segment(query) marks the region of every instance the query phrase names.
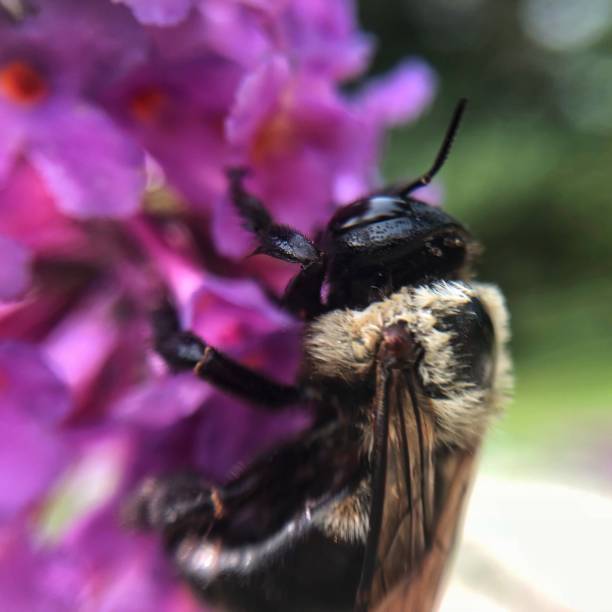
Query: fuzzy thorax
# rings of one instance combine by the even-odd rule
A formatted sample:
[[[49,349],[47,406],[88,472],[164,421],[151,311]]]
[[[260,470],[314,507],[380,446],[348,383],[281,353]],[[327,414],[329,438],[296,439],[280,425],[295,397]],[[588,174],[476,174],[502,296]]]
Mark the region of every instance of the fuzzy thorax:
[[[396,323],[404,323],[424,352],[418,368],[418,374],[422,388],[433,386],[442,392],[433,397],[427,397],[424,403],[433,409],[436,422],[438,444],[472,448],[482,436],[492,418],[500,412],[511,387],[510,361],[507,352],[507,344],[509,337],[508,316],[503,297],[496,287],[479,283],[449,282],[439,282],[415,288],[404,288],[384,300],[372,304],[364,310],[336,310],[319,317],[309,327],[305,340],[305,354],[309,371],[316,377],[342,379],[347,385],[371,375],[384,329]],[[454,340],[454,332],[446,330],[442,320],[460,312],[475,298],[479,299],[492,321],[495,339],[491,385],[486,387],[463,381],[459,373],[461,365]]]

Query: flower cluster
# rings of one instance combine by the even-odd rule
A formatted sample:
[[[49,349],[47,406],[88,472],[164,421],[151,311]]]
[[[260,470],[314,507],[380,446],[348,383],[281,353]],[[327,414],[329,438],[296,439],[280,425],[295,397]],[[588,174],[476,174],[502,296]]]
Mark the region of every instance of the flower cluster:
[[[435,81],[427,65],[413,59],[348,96],[340,85],[363,74],[372,51],[372,40],[359,31],[350,0],[27,0],[0,3],[0,360],[0,601],[9,610],[193,610],[199,606],[175,578],[155,539],[125,530],[119,518],[121,505],[145,476],[188,467],[221,481],[231,468],[307,423],[308,414],[298,407],[272,418],[186,374],[171,374],[150,350],[150,312],[168,294],[178,306],[182,324],[242,362],[287,383],[295,375],[299,357],[299,325],[270,299],[295,271],[262,257],[245,258],[253,246],[228,202],[225,169],[238,165],[251,169],[249,188],[264,200],[275,218],[312,234],[323,225],[335,206],[373,188],[382,134],[387,127],[416,117],[432,97]]]

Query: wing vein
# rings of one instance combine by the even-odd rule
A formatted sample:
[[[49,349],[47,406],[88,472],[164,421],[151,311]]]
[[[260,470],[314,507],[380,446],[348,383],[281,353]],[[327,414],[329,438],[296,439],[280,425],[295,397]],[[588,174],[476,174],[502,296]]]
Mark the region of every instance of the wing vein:
[[[375,423],[374,444],[372,452],[372,460],[373,464],[371,488],[370,522],[359,586],[357,592],[355,608],[355,612],[364,612],[368,609],[371,586],[376,564],[383,514],[387,467],[387,453],[389,426],[389,403],[388,399],[389,373],[387,367],[379,361],[376,374],[375,414]]]
[[[407,430],[402,403],[402,399],[398,397],[397,402],[397,408],[400,433],[400,437],[402,464],[406,486],[406,490],[408,497],[408,508],[409,512],[412,512],[413,504],[413,494],[410,473],[410,458],[408,448]],[[397,388],[397,393],[399,396],[401,389]]]
[[[411,398],[412,408],[415,418],[418,441],[420,462],[420,477],[421,501],[423,516],[423,529],[426,546],[429,546],[431,539],[431,527],[433,523],[433,506],[432,508],[433,489],[432,456],[431,447],[425,439],[431,433],[425,431],[425,426],[421,411],[419,408],[412,372],[406,374],[408,390]]]

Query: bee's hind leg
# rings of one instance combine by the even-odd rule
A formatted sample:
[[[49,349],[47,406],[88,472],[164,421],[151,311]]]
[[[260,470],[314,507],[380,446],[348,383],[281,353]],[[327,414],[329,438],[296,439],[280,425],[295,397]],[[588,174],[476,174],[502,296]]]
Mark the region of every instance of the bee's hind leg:
[[[202,536],[208,533],[208,527],[215,524],[211,536],[260,540],[274,533],[289,520],[298,508],[308,509],[310,505],[355,484],[362,476],[362,462],[359,443],[359,430],[333,423],[314,427],[258,458],[239,474],[222,486],[214,487],[195,474],[182,474],[146,480],[127,506],[126,513],[127,521],[132,525],[170,535],[176,528]]]

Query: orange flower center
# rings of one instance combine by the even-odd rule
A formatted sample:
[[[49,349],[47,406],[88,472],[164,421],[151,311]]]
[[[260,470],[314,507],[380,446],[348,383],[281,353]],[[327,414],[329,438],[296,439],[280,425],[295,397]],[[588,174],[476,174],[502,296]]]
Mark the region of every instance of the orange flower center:
[[[131,96],[129,103],[131,111],[138,120],[145,122],[150,121],[158,117],[167,99],[166,94],[159,87],[153,86],[148,86],[140,89]]]
[[[254,161],[261,161],[266,158],[281,154],[291,147],[296,137],[296,127],[287,113],[281,111],[263,123],[254,138],[251,149],[251,154]]]
[[[33,67],[29,64],[21,60],[14,60],[0,69],[0,93],[13,102],[26,105],[34,104],[40,101],[47,95],[48,91],[47,85],[41,74]]]

